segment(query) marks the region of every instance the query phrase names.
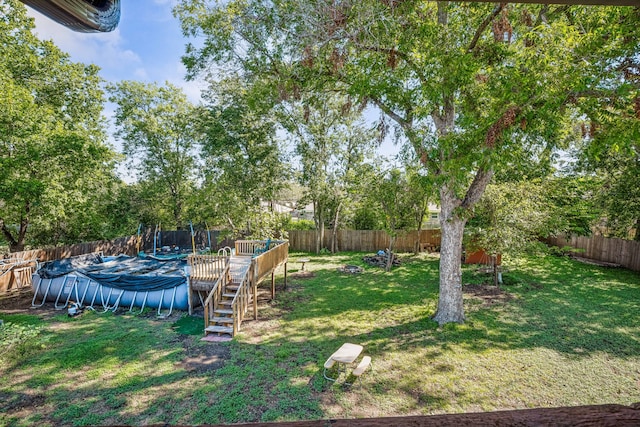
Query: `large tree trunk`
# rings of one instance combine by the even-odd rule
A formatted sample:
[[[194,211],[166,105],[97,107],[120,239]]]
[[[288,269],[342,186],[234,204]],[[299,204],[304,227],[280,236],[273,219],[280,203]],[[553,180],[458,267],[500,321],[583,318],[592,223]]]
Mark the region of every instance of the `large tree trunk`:
[[[463,235],[466,221],[458,217],[455,213],[461,202],[445,187],[441,191],[441,241],[439,287],[439,297],[437,311],[433,318],[441,325],[452,322],[461,323],[465,320],[463,304],[463,298],[461,278],[461,264]]]
[[[4,220],[0,219],[0,229],[3,235],[9,244],[9,251],[12,253],[24,251],[26,235],[30,224],[29,218],[31,202],[25,202],[25,210],[23,215],[21,218],[18,233],[18,237],[16,238],[6,225]]]
[[[325,227],[325,223],[324,225],[325,220],[324,216],[323,207],[320,203],[316,202],[315,201],[314,205],[316,225],[316,253],[320,253],[324,241]]]
[[[387,259],[385,270],[388,272],[391,270],[394,256],[393,255],[394,246],[396,238],[395,234],[391,234],[390,237],[390,242],[388,250]]]
[[[417,255],[421,250],[420,239],[421,231],[424,219],[424,215],[425,216],[428,210],[428,200],[426,200],[419,211],[416,218],[417,230],[416,240],[414,246],[414,254]]]
[[[336,253],[339,251],[338,244],[337,234],[339,219],[340,210],[341,206],[341,201],[337,206],[333,222],[332,237],[331,251],[332,253]]]
[[[23,251],[25,246],[24,239],[28,225],[28,223],[21,222],[19,236],[17,240],[6,226],[3,221],[0,221],[2,233],[5,238],[9,244],[9,252],[12,253],[19,252]]]

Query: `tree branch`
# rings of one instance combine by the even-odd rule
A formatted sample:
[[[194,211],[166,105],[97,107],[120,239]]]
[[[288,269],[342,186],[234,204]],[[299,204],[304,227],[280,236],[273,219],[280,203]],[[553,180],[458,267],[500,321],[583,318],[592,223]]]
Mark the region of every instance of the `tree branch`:
[[[3,219],[0,219],[0,228],[7,241],[9,242],[10,246],[11,247],[17,245],[17,241],[16,240],[9,229],[7,227]]]
[[[549,12],[549,6],[548,4],[544,4],[539,13],[535,23],[534,26],[537,26],[536,27],[542,23],[547,23],[548,21],[547,13]]]
[[[460,206],[465,209],[471,209],[479,200],[483,194],[487,186],[491,180],[493,176],[493,170],[481,167],[478,171],[474,178],[473,182],[467,191],[463,200]]]
[[[391,55],[396,55],[406,62],[409,66],[416,74],[422,83],[427,83],[428,80],[422,71],[410,58],[407,54],[401,51],[396,50],[392,48],[387,48],[379,46],[373,46],[365,45],[358,43],[356,37],[352,36],[349,36],[354,46],[362,50],[373,52],[384,53]]]
[[[486,17],[477,29],[473,38],[467,50],[469,52],[474,50],[482,34],[497,15],[501,12],[503,8],[503,3],[499,3],[493,10],[490,15]]]
[[[373,97],[368,98],[385,113],[400,125],[403,129],[406,135],[413,147],[418,157],[424,165],[428,154],[418,139],[413,129],[413,116],[410,109],[407,110],[407,117],[402,117],[385,104],[380,99]]]
[[[412,132],[412,123],[395,112],[391,108],[385,104],[379,99],[374,97],[369,97],[370,100],[377,106],[386,114],[399,124],[405,131]]]

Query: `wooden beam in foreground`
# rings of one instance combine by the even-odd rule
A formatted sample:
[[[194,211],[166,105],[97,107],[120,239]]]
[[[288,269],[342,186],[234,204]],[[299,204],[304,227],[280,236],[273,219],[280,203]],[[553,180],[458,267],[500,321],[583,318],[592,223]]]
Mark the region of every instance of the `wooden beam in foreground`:
[[[568,0],[513,0],[506,3],[524,3],[547,4],[554,4],[577,5],[593,5],[616,6],[640,6],[640,0]],[[495,3],[495,0],[475,0],[473,1],[486,2],[490,2]]]
[[[470,426],[579,426],[583,427],[594,426],[640,426],[640,402],[629,406],[609,404],[603,405],[551,408],[543,408],[479,413],[449,414],[426,416],[391,417],[377,418],[298,421],[290,422],[233,424],[234,426],[251,427],[384,427],[390,426],[399,427],[447,427]]]

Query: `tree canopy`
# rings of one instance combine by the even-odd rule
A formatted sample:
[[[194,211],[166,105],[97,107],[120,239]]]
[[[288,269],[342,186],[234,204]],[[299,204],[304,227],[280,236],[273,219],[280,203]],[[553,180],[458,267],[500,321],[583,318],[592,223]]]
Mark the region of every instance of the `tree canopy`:
[[[571,137],[572,114],[585,99],[598,104],[622,86],[607,78],[615,74],[610,64],[627,52],[637,52],[637,41],[623,33],[637,22],[637,12],[630,8],[617,8],[412,1],[408,2],[364,1],[359,2],[242,0],[211,4],[201,0],[183,0],[176,10],[186,34],[204,39],[201,48],[189,43],[185,62],[192,76],[207,70],[212,63],[234,67],[247,76],[277,79],[282,90],[292,97],[303,90],[340,91],[357,101],[377,106],[397,125],[439,187],[442,233],[439,304],[434,318],[440,323],[464,321],[460,267],[461,248],[465,224],[495,172],[544,158],[554,147],[565,145]]]
[[[104,98],[97,66],[73,62],[51,42],[39,40],[33,33],[34,25],[22,4],[13,0],[7,0],[0,5],[0,115],[0,228],[12,251],[22,250],[31,227],[35,225],[40,236],[48,243],[47,235],[54,240],[62,240],[58,232],[46,231],[70,225],[75,212],[80,212],[92,196],[92,190],[101,181],[107,182],[115,179],[111,172],[116,155],[106,143],[105,123],[102,112]],[[75,236],[96,236],[94,232],[75,229],[69,232]]]
[[[203,135],[202,149],[203,169],[200,196],[205,203],[200,207],[199,216],[210,223],[214,221],[227,225],[235,232],[261,237],[273,231],[273,224],[269,225],[259,218],[269,216],[261,206],[261,202],[274,200],[290,172],[284,165],[283,152],[276,134],[277,127],[269,94],[258,92],[243,79],[235,75],[213,83],[205,98],[205,105],[201,108],[197,119],[199,128]]]
[[[157,220],[168,219],[178,230],[186,224],[184,216],[185,206],[192,191],[197,173],[197,150],[200,138],[195,122],[195,108],[179,88],[169,83],[163,86],[132,81],[123,81],[109,87],[111,93],[110,100],[118,105],[115,114],[116,136],[123,141],[123,152],[127,156],[129,167],[136,171],[145,189],[146,198],[156,207],[165,206],[170,208],[168,212]]]

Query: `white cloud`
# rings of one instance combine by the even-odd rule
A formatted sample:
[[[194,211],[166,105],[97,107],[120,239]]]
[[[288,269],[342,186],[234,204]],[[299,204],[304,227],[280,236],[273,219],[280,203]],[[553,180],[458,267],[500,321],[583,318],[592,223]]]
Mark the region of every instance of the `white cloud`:
[[[139,79],[143,80],[147,80],[149,77],[147,72],[146,69],[141,67],[142,68],[136,68],[134,72],[134,76]]]
[[[72,59],[77,62],[90,63],[98,63],[103,67],[107,67],[124,69],[141,63],[140,57],[134,52],[123,47],[124,41],[121,36],[119,29],[106,33],[85,33],[75,32],[55,22],[36,11],[28,9],[29,15],[35,18],[36,27],[35,31],[41,39],[51,40],[63,51],[71,55]]]
[[[192,103],[198,104],[201,100],[201,92],[204,87],[204,85],[197,81],[190,81],[188,82],[181,79],[176,81],[171,81],[171,83],[179,87],[184,91],[188,98]]]

